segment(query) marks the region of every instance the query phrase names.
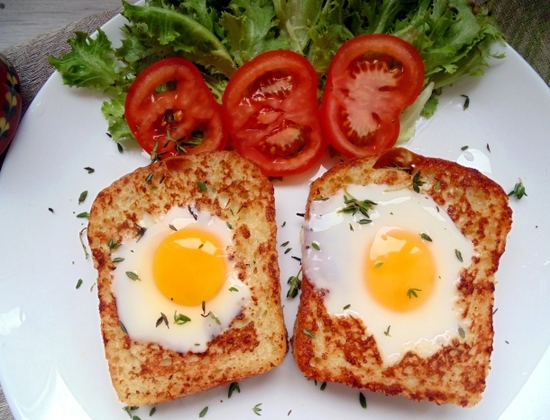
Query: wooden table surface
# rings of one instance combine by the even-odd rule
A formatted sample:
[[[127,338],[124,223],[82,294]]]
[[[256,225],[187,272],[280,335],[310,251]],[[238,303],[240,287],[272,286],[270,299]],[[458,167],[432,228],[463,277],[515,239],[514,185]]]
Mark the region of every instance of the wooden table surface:
[[[122,6],[122,0],[0,0],[0,51],[8,47],[19,44],[36,36],[59,28],[92,14],[117,8]]]

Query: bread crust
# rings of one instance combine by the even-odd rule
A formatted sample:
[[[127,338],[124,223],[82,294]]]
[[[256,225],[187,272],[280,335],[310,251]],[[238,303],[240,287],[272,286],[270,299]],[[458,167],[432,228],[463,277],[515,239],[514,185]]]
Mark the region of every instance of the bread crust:
[[[415,173],[420,172],[423,183],[419,193],[429,195],[441,208],[445,209],[458,228],[474,244],[474,256],[472,264],[460,273],[458,292],[461,315],[471,325],[464,338],[455,339],[431,356],[423,358],[411,352],[406,353],[400,361],[392,365],[384,365],[373,336],[368,334],[362,321],[352,317],[338,317],[327,313],[323,302],[324,292],[315,288],[305,275],[302,284],[302,292],[292,340],[293,356],[300,370],[310,379],[342,383],[354,387],[392,395],[401,395],[414,400],[428,400],[439,404],[450,403],[468,407],[478,403],[485,388],[490,365],[494,332],[492,319],[494,298],[495,276],[512,222],[512,212],[508,204],[508,196],[499,185],[476,170],[442,159],[423,157],[402,148],[396,148],[378,157],[350,159],[333,168],[311,184],[305,218],[309,219],[312,200],[322,197],[329,197],[348,184],[366,185],[371,183],[410,187]],[[304,330],[310,331],[316,338],[305,334]]]
[[[281,363],[287,351],[287,335],[281,306],[278,255],[276,249],[276,228],[273,186],[257,167],[234,152],[223,151],[176,157],[156,162],[124,176],[99,193],[91,208],[88,230],[88,239],[98,277],[97,281],[102,334],[112,382],[120,400],[131,406],[154,404],[193,394],[270,370]],[[162,216],[175,206],[193,206],[230,223],[233,228],[233,255],[239,278],[251,289],[252,300],[232,322],[229,329],[211,341],[204,353],[180,353],[166,349],[154,343],[136,343],[121,327],[117,311],[116,299],[111,290],[114,268],[109,241],[120,243],[126,238],[135,238],[139,233],[138,219],[145,213],[155,216]],[[199,183],[206,183],[206,191],[200,188]]]

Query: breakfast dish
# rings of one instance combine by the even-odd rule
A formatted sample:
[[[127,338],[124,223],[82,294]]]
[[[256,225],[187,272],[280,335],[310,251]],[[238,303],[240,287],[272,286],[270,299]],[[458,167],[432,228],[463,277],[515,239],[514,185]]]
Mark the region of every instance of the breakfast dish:
[[[480,401],[489,369],[493,340],[492,320],[496,272],[512,222],[507,193],[497,184],[476,170],[448,161],[420,156],[402,148],[396,148],[378,157],[348,160],[334,167],[312,183],[306,208],[302,260],[303,284],[293,340],[293,355],[299,367],[309,379],[338,382],[391,395],[403,395],[412,399],[472,406]]]
[[[0,241],[0,382],[16,418],[73,418],[78,419],[129,418],[112,385],[103,346],[96,285],[97,272],[82,246],[87,220],[75,216],[91,210],[92,198],[119,178],[151,162],[139,148],[128,146],[121,155],[106,134],[105,118],[100,112],[103,96],[66,87],[56,73],[38,94],[22,122],[0,173],[0,237],[10,239]],[[490,371],[482,401],[472,408],[435,404],[363,391],[367,404],[367,413],[360,403],[360,390],[342,385],[307,381],[289,353],[280,366],[264,374],[239,381],[240,390],[228,397],[228,385],[152,407],[147,405],[131,412],[143,419],[155,408],[154,419],[196,418],[208,406],[207,419],[227,419],[227,413],[255,418],[258,412],[263,419],[298,418],[336,418],[345,412],[348,419],[383,419],[464,418],[466,411],[471,418],[512,419],[508,406],[541,416],[548,407],[544,375],[534,375],[534,384],[527,382],[550,344],[549,270],[547,244],[550,231],[545,221],[550,203],[544,176],[550,159],[546,133],[550,132],[550,92],[545,84],[513,49],[507,48],[506,58],[491,66],[482,79],[465,78],[442,93],[436,116],[418,123],[415,137],[405,146],[414,152],[475,167],[510,192],[521,177],[529,196],[510,200],[515,219],[497,275],[493,321],[495,333]],[[287,279],[300,271],[299,232],[310,183],[339,161],[327,154],[320,165],[299,176],[274,180],[282,303],[287,331],[292,331],[299,300],[287,298]],[[106,35],[117,41],[124,20],[118,17],[105,26]],[[86,190],[89,198],[79,203],[78,197]],[[464,110],[464,94],[469,97],[469,108]],[[531,391],[526,396],[521,391],[526,383]]]
[[[99,277],[97,281],[103,340],[113,383],[120,400],[130,406],[151,405],[207,390],[271,370],[281,363],[287,351],[287,338],[280,300],[279,266],[276,245],[275,207],[272,185],[256,166],[234,152],[212,152],[166,159],[138,169],[116,181],[99,193],[91,208],[87,236]]]

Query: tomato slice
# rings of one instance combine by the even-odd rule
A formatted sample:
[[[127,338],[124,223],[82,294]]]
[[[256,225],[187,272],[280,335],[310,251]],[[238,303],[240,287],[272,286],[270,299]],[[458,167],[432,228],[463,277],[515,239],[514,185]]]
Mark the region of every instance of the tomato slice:
[[[239,153],[258,165],[263,173],[269,176],[280,176],[304,172],[315,164],[321,157],[325,148],[325,142],[321,131],[317,93],[317,76],[309,61],[297,53],[286,50],[276,50],[263,53],[246,63],[232,76],[225,90],[222,100],[223,114],[233,145]]]
[[[224,149],[228,140],[227,132],[224,128],[220,105],[216,101],[212,93],[204,81],[201,74],[192,62],[182,58],[174,57],[158,61],[147,68],[135,78],[128,92],[125,104],[125,118],[138,143],[148,153],[160,158],[187,153],[191,154]]]
[[[374,155],[392,147],[398,138],[400,128],[399,117],[404,108],[412,104],[421,92],[424,78],[424,64],[419,54],[411,44],[393,35],[381,34],[368,34],[353,38],[342,45],[335,55],[329,68],[321,110],[323,128],[330,144],[341,153],[349,157]]]

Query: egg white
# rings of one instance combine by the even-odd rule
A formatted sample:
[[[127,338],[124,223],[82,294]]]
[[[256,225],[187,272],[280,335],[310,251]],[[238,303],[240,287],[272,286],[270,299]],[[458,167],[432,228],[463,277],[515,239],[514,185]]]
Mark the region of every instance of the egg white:
[[[158,290],[153,277],[153,262],[155,253],[162,241],[175,231],[190,225],[210,232],[219,238],[224,249],[229,250],[232,244],[232,235],[229,226],[222,220],[206,212],[196,212],[189,208],[174,207],[160,220],[156,220],[150,215],[144,215],[139,222],[140,226],[146,229],[142,236],[124,241],[112,254],[114,259],[121,259],[113,273],[112,290],[116,299],[118,314],[121,322],[131,338],[137,342],[156,343],[165,348],[181,352],[204,352],[207,348],[207,343],[227,329],[232,321],[251,299],[250,289],[238,279],[234,265],[227,263],[225,283],[219,293],[205,304],[205,310],[200,306],[184,306],[171,301]],[[191,321],[179,325],[174,322],[175,312],[189,317]],[[132,280],[126,272],[135,273],[140,280]],[[211,313],[216,316],[202,316]],[[165,314],[167,324],[161,314]]]
[[[378,203],[369,213],[372,223],[368,224],[357,223],[365,216],[347,214],[340,211],[344,206],[344,190],[340,190],[333,196],[312,202],[310,209],[310,218],[304,223],[302,251],[302,270],[316,288],[327,290],[324,303],[328,313],[339,316],[351,316],[361,319],[365,325],[368,333],[374,336],[383,361],[387,364],[397,363],[407,351],[411,350],[422,357],[428,357],[460,334],[459,329],[467,331],[468,325],[460,316],[460,309],[457,305],[458,295],[457,284],[462,269],[470,265],[474,253],[473,244],[459,231],[446,212],[427,195],[417,193],[409,189],[397,189],[393,186],[372,184],[367,186],[349,185],[345,190],[360,201],[367,199]],[[433,291],[427,301],[417,309],[404,312],[394,311],[377,302],[369,292],[364,277],[364,266],[370,245],[377,231],[386,227],[400,228],[413,233],[426,233],[433,241],[427,243],[434,257],[437,275]],[[460,250],[462,261],[458,259],[455,250]]]

